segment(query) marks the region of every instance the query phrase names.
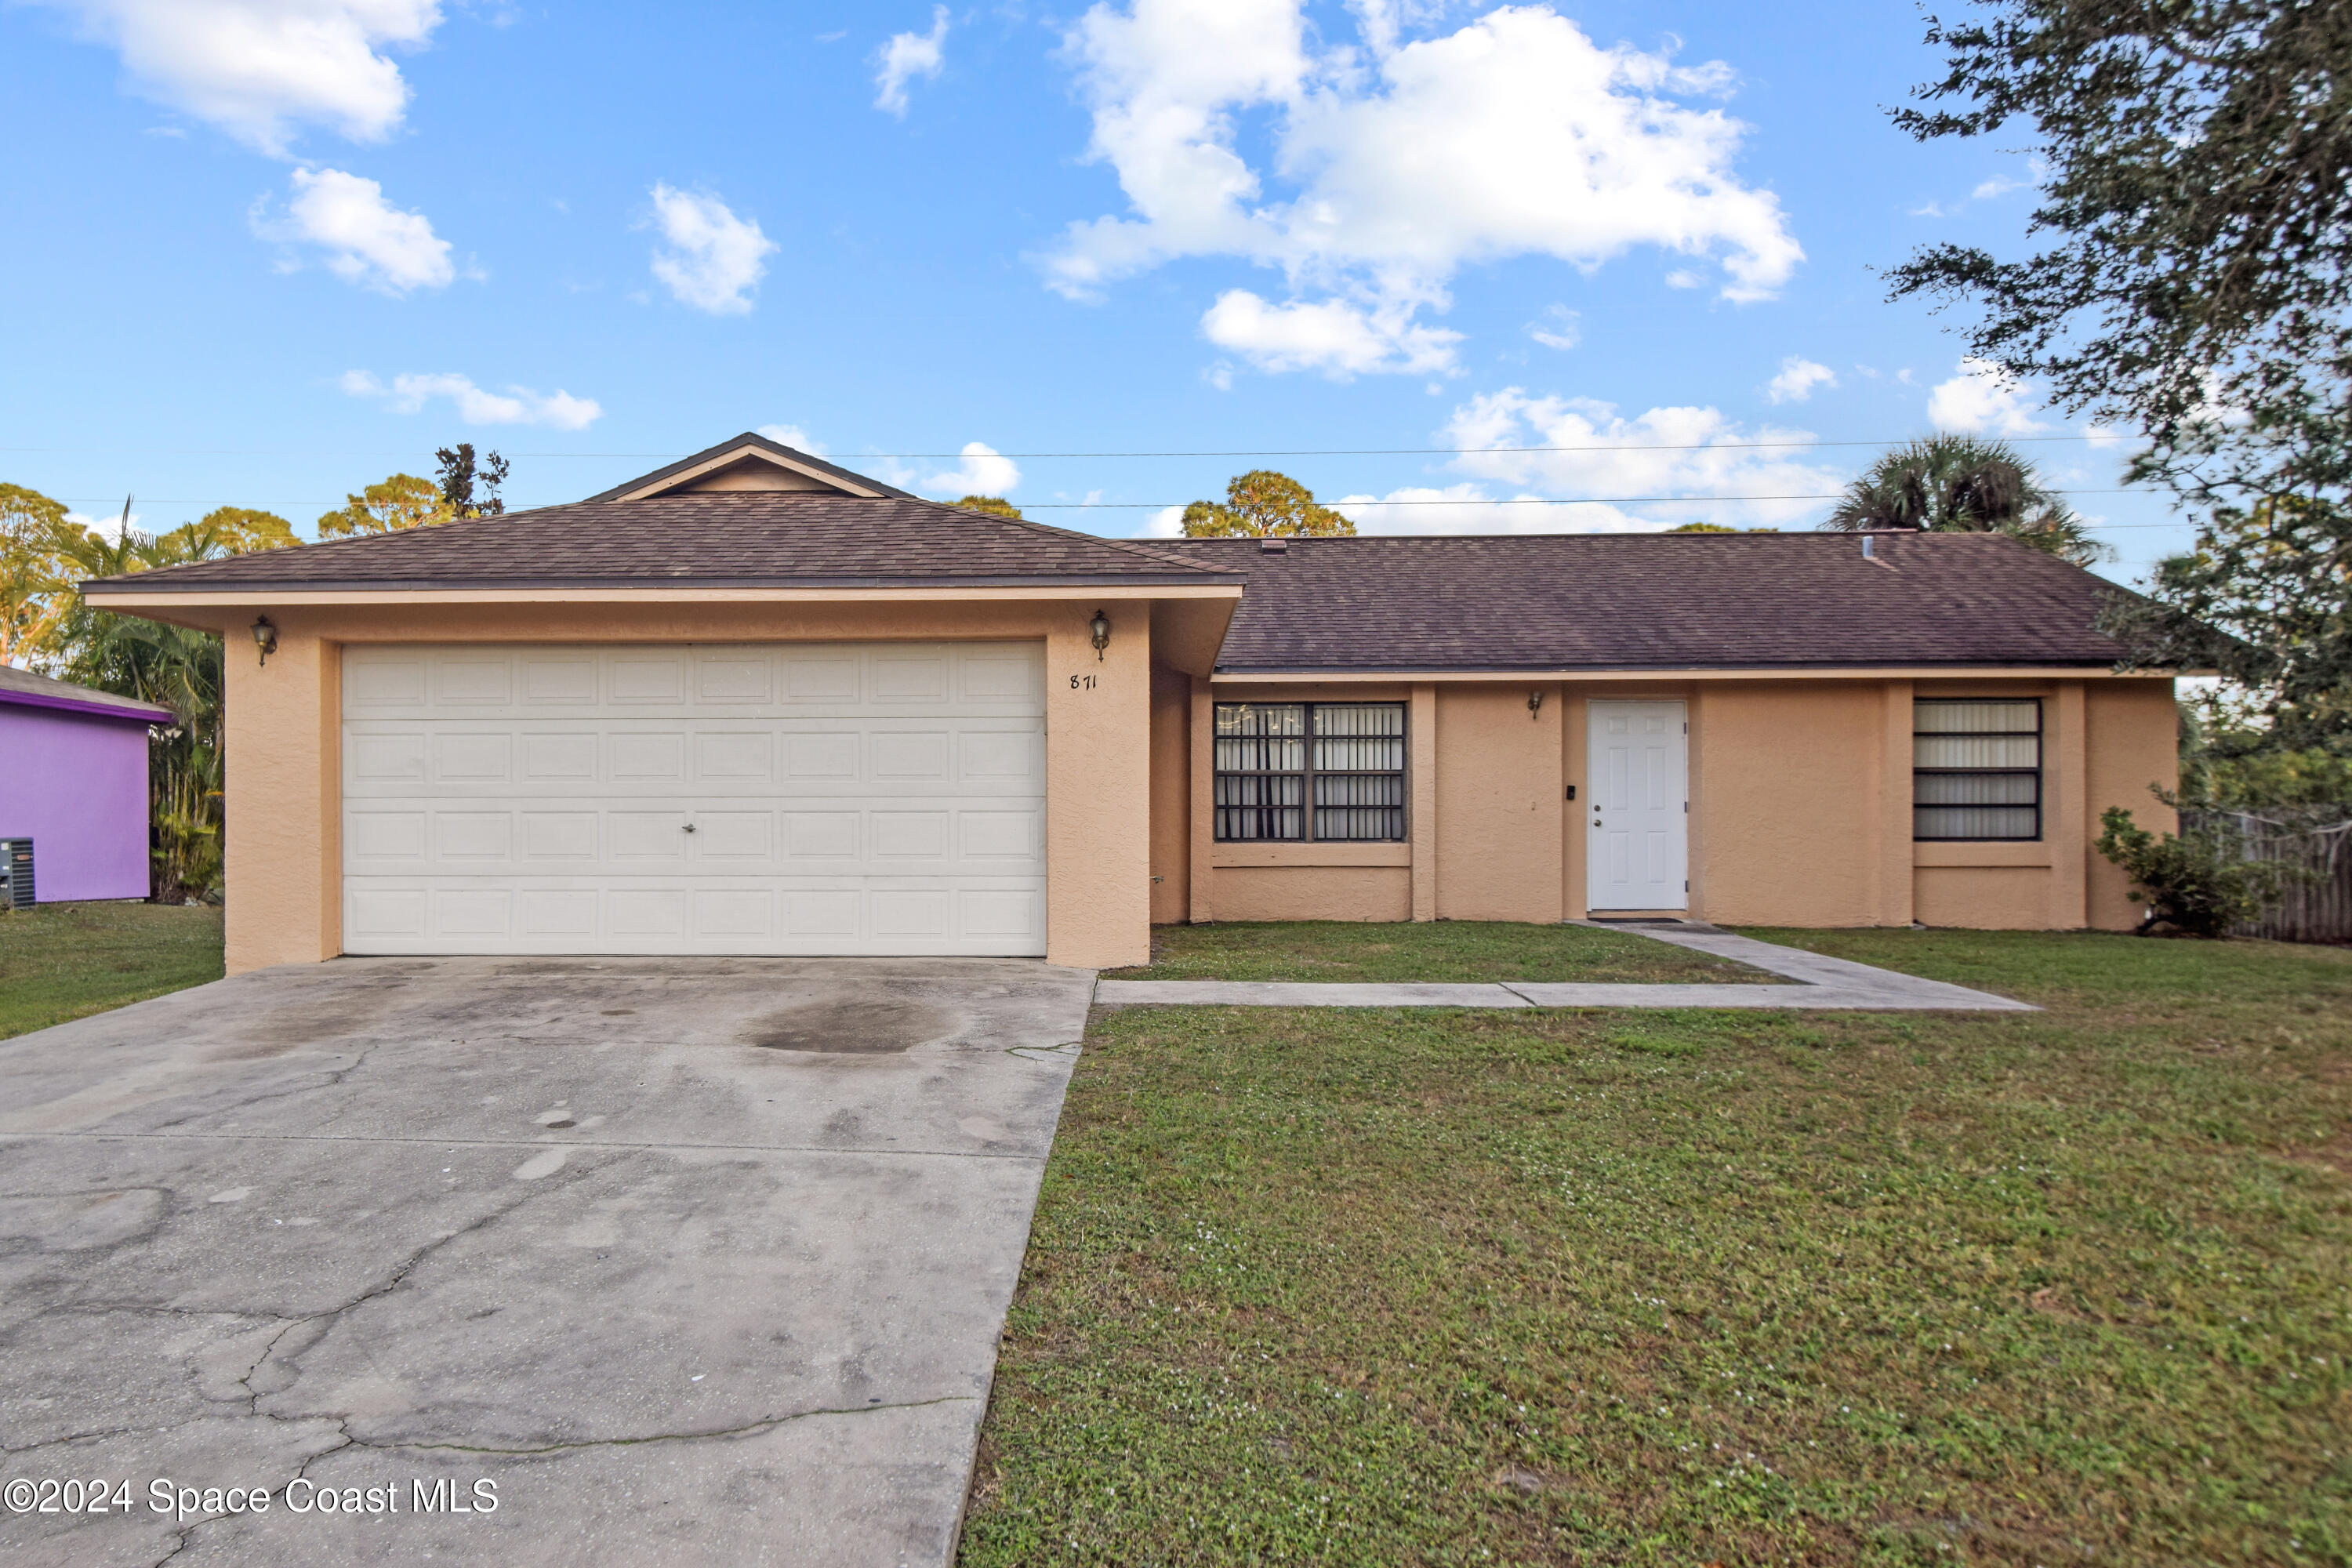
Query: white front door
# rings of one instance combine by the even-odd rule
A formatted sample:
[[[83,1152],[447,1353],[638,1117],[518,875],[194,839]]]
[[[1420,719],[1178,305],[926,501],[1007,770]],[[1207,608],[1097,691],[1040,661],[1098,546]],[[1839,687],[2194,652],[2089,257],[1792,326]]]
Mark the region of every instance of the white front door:
[[[520,954],[1040,955],[1045,948],[1043,643],[348,647],[342,658],[343,951],[356,954]]]
[[[1592,910],[1680,910],[1687,907],[1687,728],[1685,704],[1679,701],[1594,700],[1589,703],[1587,845],[1589,908]]]

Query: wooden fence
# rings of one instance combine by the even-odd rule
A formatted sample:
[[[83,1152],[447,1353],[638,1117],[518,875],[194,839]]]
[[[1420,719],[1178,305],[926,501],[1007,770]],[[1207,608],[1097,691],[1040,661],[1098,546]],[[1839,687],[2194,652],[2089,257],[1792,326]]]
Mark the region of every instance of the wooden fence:
[[[2234,928],[2235,933],[2293,942],[2352,942],[2352,806],[2257,814],[2208,809],[2181,812],[2182,831],[2205,830],[2235,847],[2242,859],[2273,861],[2306,869],[2312,875],[2289,881],[2281,894],[2252,922]]]

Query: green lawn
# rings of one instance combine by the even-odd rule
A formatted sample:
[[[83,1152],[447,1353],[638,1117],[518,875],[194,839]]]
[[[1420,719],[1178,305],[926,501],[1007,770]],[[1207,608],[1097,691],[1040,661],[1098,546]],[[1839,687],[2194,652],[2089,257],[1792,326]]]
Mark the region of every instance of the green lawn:
[[[1001,1360],[961,1550],[964,1563],[2235,1564],[2352,1563],[2352,952],[2258,943],[1899,931],[1801,934],[1804,945],[2042,1001],[2040,1016],[1895,1016],[1146,1009],[1098,1013],[1071,1087]]]
[[[1152,962],[1149,966],[1104,972],[1109,979],[1370,982],[1457,982],[1518,981],[1780,983],[1772,974],[1628,933],[1572,925],[1451,921],[1419,924],[1383,922],[1223,922],[1205,925],[1154,927]]]
[[[222,911],[217,908],[187,908],[130,903],[56,903],[0,914],[0,1038],[18,1035],[222,977]]]

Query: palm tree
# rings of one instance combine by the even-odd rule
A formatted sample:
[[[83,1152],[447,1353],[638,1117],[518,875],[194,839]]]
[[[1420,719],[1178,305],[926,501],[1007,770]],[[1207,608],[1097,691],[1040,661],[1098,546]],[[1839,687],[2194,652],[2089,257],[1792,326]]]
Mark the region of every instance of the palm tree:
[[[2062,499],[2042,484],[2029,464],[2005,443],[1966,435],[1939,434],[1906,443],[1884,454],[1851,485],[1822,527],[1851,531],[1896,529],[2003,533],[2081,566],[2100,560],[2107,553]]]

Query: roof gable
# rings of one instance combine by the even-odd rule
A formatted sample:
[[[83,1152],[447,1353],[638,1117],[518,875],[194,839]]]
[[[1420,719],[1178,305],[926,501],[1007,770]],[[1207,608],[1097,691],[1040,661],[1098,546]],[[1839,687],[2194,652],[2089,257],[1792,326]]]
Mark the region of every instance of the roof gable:
[[[805,494],[861,499],[916,499],[904,491],[752,432],[746,433],[586,499],[590,502],[634,501],[671,495],[725,493]]]

